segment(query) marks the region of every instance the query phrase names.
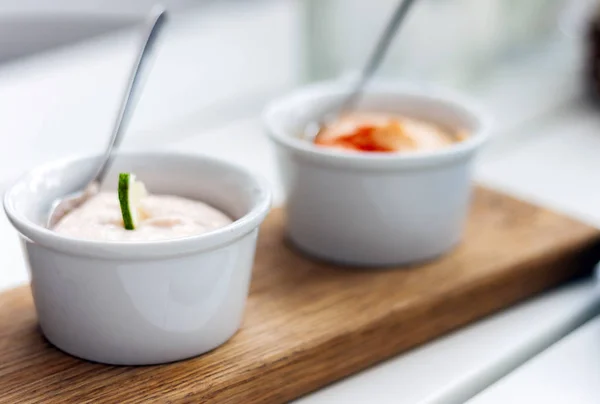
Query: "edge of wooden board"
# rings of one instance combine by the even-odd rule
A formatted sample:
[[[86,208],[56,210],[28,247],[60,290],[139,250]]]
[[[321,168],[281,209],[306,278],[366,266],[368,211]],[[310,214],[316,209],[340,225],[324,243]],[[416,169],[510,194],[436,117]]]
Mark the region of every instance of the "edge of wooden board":
[[[432,320],[429,324],[402,317],[404,310],[392,310],[388,314],[353,332],[330,340],[319,341],[275,362],[250,369],[234,382],[229,381],[226,386],[212,386],[213,390],[209,393],[198,392],[193,398],[223,403],[248,403],[285,402],[305,395],[406,351],[423,344],[475,321],[533,297],[566,281],[587,275],[591,272],[594,263],[600,261],[600,239],[584,244],[577,244],[532,263],[525,263],[496,278],[481,278],[480,286],[454,290],[439,297],[437,302],[421,309],[427,311]],[[457,320],[456,308],[466,306],[475,299],[481,300],[492,288],[496,299],[484,299],[486,304],[473,305],[471,311],[458,310],[461,318]],[[364,352],[364,355],[346,356],[346,352]],[[547,272],[547,277],[536,276],[540,271]],[[381,338],[382,334],[394,335],[395,338]],[[500,290],[497,285],[498,279],[504,279]],[[259,387],[251,382],[257,379],[261,380]],[[523,269],[527,269],[528,276],[524,278]],[[570,267],[571,271],[557,270]],[[377,337],[366,338],[369,334]],[[434,323],[439,327],[429,327]],[[452,321],[446,321],[452,316]],[[411,342],[418,339],[418,343]],[[293,383],[286,382],[293,379]]]

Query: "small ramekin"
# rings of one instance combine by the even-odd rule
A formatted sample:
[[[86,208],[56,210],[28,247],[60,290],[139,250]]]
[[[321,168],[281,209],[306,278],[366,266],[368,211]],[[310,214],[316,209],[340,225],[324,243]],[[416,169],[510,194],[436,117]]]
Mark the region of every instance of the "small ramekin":
[[[375,83],[365,94],[359,109],[402,114],[454,128],[462,128],[469,133],[468,139],[437,151],[424,151],[404,154],[347,152],[318,146],[300,138],[305,125],[336,103],[347,90],[347,86],[340,83],[322,83],[302,89],[269,104],[265,109],[263,120],[268,135],[274,144],[287,201],[287,233],[292,243],[311,256],[343,264],[366,266],[391,266],[408,264],[431,259],[448,251],[460,241],[470,201],[473,158],[489,135],[488,118],[466,98],[440,89],[414,87],[391,83]]]
[[[102,363],[122,365],[140,365],[164,363],[188,358],[210,351],[228,340],[240,327],[249,288],[259,226],[270,209],[270,192],[265,182],[239,167],[205,157],[165,152],[122,154],[116,158],[108,189],[116,189],[116,171],[133,171],[152,193],[178,195],[206,202],[230,215],[236,221],[225,227],[200,235],[163,241],[143,242],[109,242],[87,241],[61,235],[43,227],[52,200],[77,189],[91,176],[97,156],[84,157],[56,162],[36,168],[15,183],[5,194],[4,205],[9,220],[21,235],[31,277],[31,287],[41,329],[48,340],[63,351],[81,358]]]

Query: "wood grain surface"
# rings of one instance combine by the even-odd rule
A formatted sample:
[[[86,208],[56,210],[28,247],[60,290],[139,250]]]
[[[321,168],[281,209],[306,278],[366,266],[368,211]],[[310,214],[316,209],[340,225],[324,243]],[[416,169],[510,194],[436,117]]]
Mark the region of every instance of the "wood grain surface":
[[[284,218],[282,210],[274,209],[263,226],[243,328],[225,345],[201,357],[168,365],[140,367],[113,367],[85,362],[64,354],[50,346],[39,333],[29,288],[22,287],[0,295],[0,403],[147,403],[154,402],[281,403],[300,396],[568,280],[589,273],[600,252],[600,231],[557,214],[484,189],[477,189],[465,239],[461,245],[445,257],[423,265],[393,270],[372,270],[341,268],[308,259],[289,248],[284,241]]]

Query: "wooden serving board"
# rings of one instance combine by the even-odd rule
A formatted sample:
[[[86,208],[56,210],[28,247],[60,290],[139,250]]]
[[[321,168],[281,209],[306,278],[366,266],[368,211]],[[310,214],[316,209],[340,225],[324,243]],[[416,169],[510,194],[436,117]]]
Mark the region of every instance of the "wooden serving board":
[[[274,210],[263,225],[243,329],[223,346],[201,357],[168,365],[140,367],[113,367],[85,362],[62,353],[50,346],[39,333],[29,288],[22,287],[0,295],[0,403],[167,402],[276,403],[288,401],[513,304],[572,278],[587,274],[600,256],[600,231],[547,210],[481,188],[476,191],[465,240],[456,250],[443,258],[423,265],[394,270],[367,270],[342,268],[310,260],[293,251],[284,241],[284,218],[281,210]]]

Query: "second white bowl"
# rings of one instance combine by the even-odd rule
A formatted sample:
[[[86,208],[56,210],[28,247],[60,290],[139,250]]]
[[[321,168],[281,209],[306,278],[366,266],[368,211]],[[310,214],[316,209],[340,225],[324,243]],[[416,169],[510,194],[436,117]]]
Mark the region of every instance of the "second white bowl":
[[[403,86],[384,84],[375,85],[364,95],[361,109],[402,114],[447,126],[465,129],[470,135],[468,139],[438,151],[409,153],[354,153],[319,147],[299,137],[307,122],[313,120],[345,94],[347,87],[336,83],[325,83],[306,88],[273,102],[265,110],[264,121],[268,135],[275,145],[280,170],[287,198],[287,230],[291,241],[308,254],[327,260],[352,265],[379,266],[402,265],[429,259],[444,253],[459,242],[462,236],[471,193],[471,170],[473,157],[489,135],[485,117],[464,98],[438,90],[420,90]]]

